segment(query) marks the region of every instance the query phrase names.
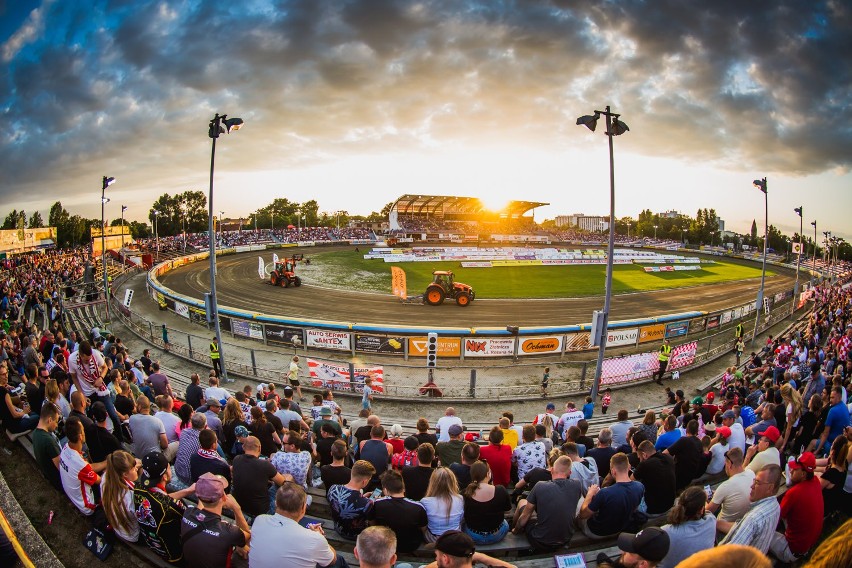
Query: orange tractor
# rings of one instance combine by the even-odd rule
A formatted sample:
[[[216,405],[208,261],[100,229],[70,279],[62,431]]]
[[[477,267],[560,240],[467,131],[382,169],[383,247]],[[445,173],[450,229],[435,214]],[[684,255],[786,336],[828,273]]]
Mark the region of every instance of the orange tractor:
[[[290,258],[283,259],[276,262],[271,273],[271,285],[278,286],[289,287],[291,284],[296,287],[301,286],[302,282],[300,278],[295,273],[296,263],[304,259],[302,254],[295,254]]]
[[[433,281],[428,286],[424,294],[423,299],[426,304],[433,305],[441,305],[446,298],[454,299],[458,306],[467,307],[475,298],[475,293],[471,286],[463,283],[454,281],[454,275],[452,271],[433,271]]]

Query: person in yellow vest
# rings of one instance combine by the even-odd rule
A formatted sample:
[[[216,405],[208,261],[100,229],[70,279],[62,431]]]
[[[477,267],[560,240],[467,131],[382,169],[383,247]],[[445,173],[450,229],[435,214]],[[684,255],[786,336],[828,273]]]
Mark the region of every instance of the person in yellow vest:
[[[668,339],[665,339],[659,350],[658,358],[659,364],[659,369],[656,375],[655,383],[662,385],[662,379],[665,372],[672,352],[672,348]]]
[[[210,346],[210,356],[212,363],[212,365],[217,377],[222,377],[222,371],[220,355],[220,350],[218,341],[216,337],[213,337]]]
[[[744,328],[742,322],[738,323],[735,329],[735,339],[739,340],[739,339],[743,338],[744,332]]]

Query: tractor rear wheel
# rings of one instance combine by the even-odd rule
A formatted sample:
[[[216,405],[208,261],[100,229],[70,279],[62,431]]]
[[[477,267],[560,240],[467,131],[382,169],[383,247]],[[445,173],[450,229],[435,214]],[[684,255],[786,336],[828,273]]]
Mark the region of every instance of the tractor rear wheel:
[[[272,271],[271,278],[271,283],[274,287],[279,285],[278,277],[277,273],[273,272]]]
[[[465,292],[460,292],[456,297],[456,301],[457,305],[462,307],[466,307],[471,303],[471,298],[469,294]]]
[[[289,288],[289,287],[291,283],[290,279],[285,276],[282,279],[282,284],[285,288]]]
[[[297,276],[295,276],[293,280],[293,285],[296,287],[300,287],[302,284],[301,278]]]
[[[442,304],[445,298],[444,290],[439,287],[435,286],[427,288],[424,298],[425,302],[430,305],[436,306]]]

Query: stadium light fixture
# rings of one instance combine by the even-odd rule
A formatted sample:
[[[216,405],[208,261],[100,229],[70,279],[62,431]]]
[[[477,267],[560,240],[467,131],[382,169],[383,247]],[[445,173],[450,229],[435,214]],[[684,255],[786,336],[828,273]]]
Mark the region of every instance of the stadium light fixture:
[[[792,305],[791,318],[794,312],[795,312],[799,290],[799,277],[801,258],[804,253],[803,232],[803,206],[795,207],[794,211],[800,218],[799,245],[799,251],[797,255],[796,274],[796,278],[794,288],[794,293]]]
[[[765,200],[765,229],[763,250],[761,283],[756,302],[756,316],[751,344],[754,344],[758,330],[762,308],[764,294],[766,267],[766,259],[768,243],[768,189],[767,178],[765,178],[753,181],[753,185],[763,192]]]
[[[212,148],[211,152],[208,207],[208,222],[210,273],[209,313],[213,323],[219,348],[220,365],[222,376],[225,382],[232,382],[228,379],[221,337],[221,328],[218,313],[216,285],[216,239],[214,229],[214,199],[214,172],[216,141],[221,134],[228,133],[238,130],[245,124],[241,118],[228,118],[226,114],[221,115],[217,113],[209,123],[208,137],[212,139]]]
[[[101,234],[102,256],[102,265],[105,305],[106,303],[106,316],[108,323],[111,319],[109,301],[109,296],[108,277],[106,265],[105,232],[105,204],[111,200],[105,196],[105,189],[115,183],[116,179],[113,177],[103,176],[102,180],[101,215]]]
[[[619,120],[620,114],[611,112],[610,106],[606,106],[604,111],[595,110],[593,115],[585,115],[578,118],[575,124],[587,127],[593,133],[602,114],[606,119],[606,134],[608,138],[609,153],[610,191],[610,199],[609,232],[604,307],[600,317],[596,314],[592,317],[598,317],[601,325],[596,328],[598,338],[593,338],[593,343],[599,346],[596,368],[591,393],[594,401],[597,397],[601,379],[603,359],[605,354],[607,335],[607,329],[612,293],[612,280],[615,230],[613,229],[615,221],[615,193],[614,170],[613,137],[620,135],[629,130],[626,124]]]
[[[129,208],[125,205],[121,205],[121,217],[122,239],[122,250],[124,247],[124,212]]]

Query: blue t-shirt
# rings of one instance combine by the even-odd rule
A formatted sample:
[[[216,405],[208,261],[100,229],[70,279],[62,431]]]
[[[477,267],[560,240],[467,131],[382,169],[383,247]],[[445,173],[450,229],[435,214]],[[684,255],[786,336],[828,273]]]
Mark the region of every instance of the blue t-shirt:
[[[372,394],[372,390],[369,386],[365,384],[363,388],[362,403],[362,408],[370,408],[371,402],[369,398]]]
[[[679,439],[683,435],[679,429],[676,429],[669,432],[666,432],[660,436],[659,435],[654,448],[658,451],[662,451],[666,449]]]
[[[847,407],[840,402],[830,408],[826,419],[825,426],[829,428],[829,432],[825,447],[829,448],[832,443],[839,435],[843,434],[845,427],[850,425],[850,415]]]
[[[630,519],[631,514],[638,508],[644,494],[644,487],[640,482],[632,481],[628,482],[620,482],[601,490],[594,496],[589,504],[589,508],[596,514],[587,520],[587,524],[592,533],[601,536],[616,534],[625,529]]]
[[[593,415],[594,407],[594,403],[590,402],[591,403],[587,403],[583,406],[583,410],[584,418],[587,420],[591,419]]]

